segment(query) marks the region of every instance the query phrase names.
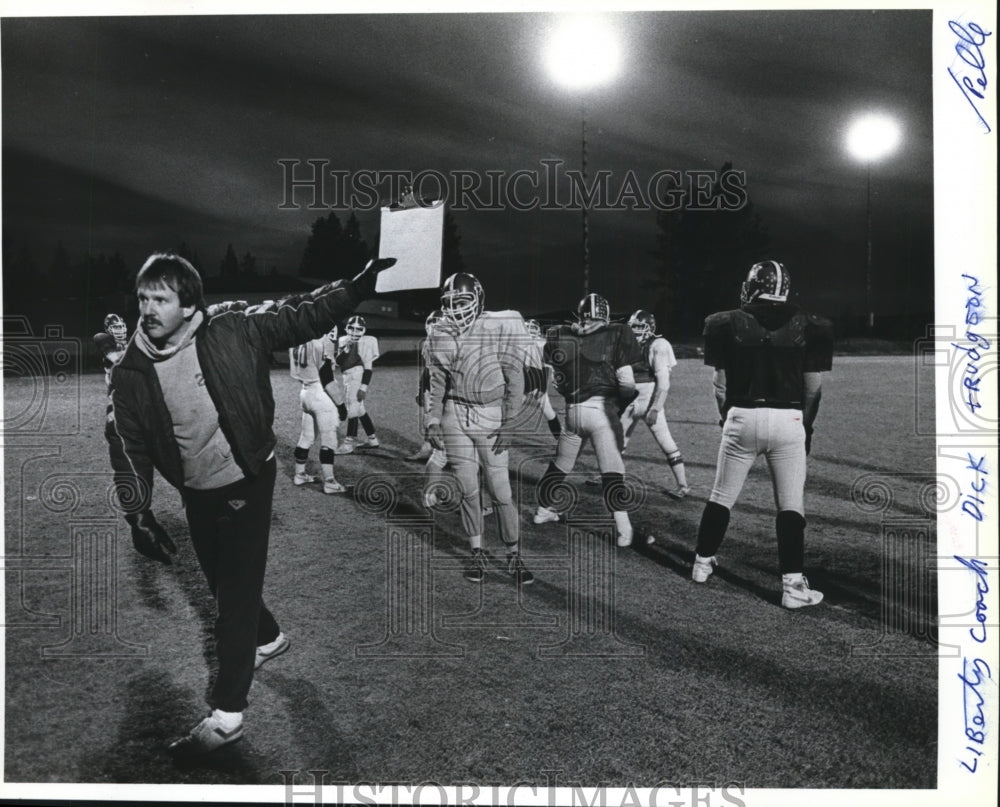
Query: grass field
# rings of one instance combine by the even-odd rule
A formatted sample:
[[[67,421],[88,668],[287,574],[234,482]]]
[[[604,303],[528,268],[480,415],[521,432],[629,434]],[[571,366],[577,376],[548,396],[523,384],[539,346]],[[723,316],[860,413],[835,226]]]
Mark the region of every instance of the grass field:
[[[453,511],[428,514],[419,504],[421,467],[401,461],[417,445],[414,368],[377,368],[368,401],[383,447],[337,458],[338,478],[355,486],[352,498],[292,487],[292,448],[298,432],[297,388],[284,371],[274,371],[279,468],[265,597],[292,641],[292,650],[260,670],[253,685],[245,739],[198,766],[175,767],[163,749],[200,717],[212,665],[212,603],[191,549],[178,495],[158,478],[154,512],[180,545],[175,565],[164,568],[136,554],[106,498],[110,478],[103,435],[103,376],[93,374],[46,402],[50,419],[78,406],[82,428],[71,435],[8,432],[5,439],[6,642],[5,777],[8,782],[281,784],[280,770],[326,770],[329,781],[513,783],[652,786],[660,781],[738,783],[749,788],[930,788],[937,779],[937,663],[930,629],[937,607],[924,559],[934,553],[935,517],[924,508],[934,472],[934,438],[915,435],[920,380],[906,357],[839,358],[826,380],[807,481],[807,576],[827,599],[816,608],[794,613],[781,610],[770,483],[761,460],[734,511],[717,573],[705,587],[689,581],[697,523],[712,483],[719,435],[708,370],[695,360],[680,361],[667,405],[670,427],[684,454],[694,495],[677,503],[663,493],[670,473],[646,428],[638,429],[626,456],[628,472],[645,486],[633,548],[615,549],[596,489],[582,483],[597,465],[586,450],[573,477],[580,497],[570,524],[532,525],[533,487],[555,447],[543,424],[511,454],[525,557],[538,579],[520,592],[499,566],[480,587],[463,580],[460,569],[467,552]],[[38,384],[9,378],[4,387],[7,415],[28,405]],[[886,568],[896,569],[901,589],[882,583]],[[492,522],[486,544],[502,555]]]

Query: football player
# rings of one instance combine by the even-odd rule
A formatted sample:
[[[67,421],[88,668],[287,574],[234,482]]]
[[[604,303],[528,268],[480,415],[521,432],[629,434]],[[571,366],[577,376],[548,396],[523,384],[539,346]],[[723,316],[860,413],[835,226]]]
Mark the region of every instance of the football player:
[[[714,485],[700,522],[692,580],[705,584],[716,565],[715,555],[724,538],[729,523],[731,510],[758,455],[764,454],[772,479],[777,514],[775,527],[783,594],[782,607],[795,609],[818,604],[824,598],[821,592],[811,589],[803,574],[805,517],[803,505],[806,461],[821,394],[821,373],[832,369],[832,325],[827,319],[804,312],[788,300],[791,279],[784,265],[769,259],[752,265],[742,286],[740,308],[710,315],[705,321],[705,363],[715,368],[713,385],[723,428]]]
[[[549,364],[539,361],[542,367],[526,366],[525,387],[525,395],[537,401],[550,431],[557,441],[561,432],[561,423],[551,403],[548,392],[549,387],[553,374],[553,367]],[[537,347],[537,353],[539,357],[544,349],[545,339],[541,326],[537,320],[529,319],[525,323],[526,329]]]
[[[365,407],[367,392],[373,373],[373,364],[379,357],[378,342],[374,336],[366,335],[366,322],[362,316],[354,315],[347,320],[344,335],[340,337],[336,362],[341,371],[348,413],[346,438],[337,450],[338,455],[352,453],[356,447],[376,447],[380,445],[373,422]],[[360,442],[357,437],[359,421],[366,434],[366,439]]]
[[[536,488],[539,505],[533,519],[536,524],[557,521],[560,516],[554,500],[553,491],[573,469],[584,439],[590,438],[595,450],[600,471],[605,505],[614,514],[617,546],[626,547],[632,543],[633,530],[627,511],[614,508],[624,482],[624,465],[620,451],[621,435],[620,414],[638,395],[631,366],[641,359],[642,352],[632,332],[625,323],[610,323],[610,305],[604,297],[590,293],[578,305],[578,322],[549,329],[544,349],[544,360],[553,366],[558,390],[566,402],[565,424],[558,442],[555,460],[549,464]]]
[[[331,360],[335,354],[335,350],[328,337],[324,336],[310,341],[289,350],[290,376],[301,383],[299,398],[302,411],[300,435],[294,451],[295,466],[294,485],[299,486],[320,481],[320,478],[306,473],[306,466],[310,449],[318,435],[320,440],[320,462],[322,470],[323,492],[327,494],[345,493],[346,489],[336,478],[334,472],[334,459],[337,442],[338,412],[337,407],[325,389],[333,377]]]
[[[534,581],[519,552],[519,517],[512,495],[508,466],[514,420],[523,402],[524,374],[524,345],[528,338],[522,317],[515,311],[490,312],[484,310],[484,289],[476,277],[467,273],[457,273],[446,278],[441,291],[441,308],[445,326],[434,329],[430,339],[430,411],[426,421],[427,437],[435,448],[444,449],[454,470],[462,498],[460,508],[461,522],[471,548],[471,563],[464,576],[473,583],[484,580],[489,563],[482,547],[483,515],[480,497],[480,466],[498,518],[500,536],[506,547],[506,571],[523,585]]]
[[[690,491],[681,453],[669,430],[663,410],[670,384],[670,372],[677,364],[672,346],[664,337],[655,333],[656,323],[652,313],[639,308],[629,319],[629,325],[642,350],[642,357],[632,368],[639,396],[622,414],[623,440],[623,452],[636,425],[642,420],[647,424],[657,443],[665,455],[675,479],[676,487],[665,492],[674,499],[683,499]]]
[[[430,371],[428,355],[429,340],[433,330],[441,319],[441,313],[439,309],[435,309],[427,317],[425,321],[425,339],[421,345],[421,370],[416,398],[421,434],[425,433],[424,422],[430,402],[428,395],[430,383]],[[429,441],[424,437],[420,449],[404,458],[408,461],[421,462],[428,460],[434,450]]]
[[[123,317],[116,313],[112,312],[106,315],[103,322],[104,330],[93,335],[93,340],[102,357],[102,366],[105,372],[106,383],[110,384],[110,371],[115,362],[124,354],[128,339],[128,332],[127,325]]]

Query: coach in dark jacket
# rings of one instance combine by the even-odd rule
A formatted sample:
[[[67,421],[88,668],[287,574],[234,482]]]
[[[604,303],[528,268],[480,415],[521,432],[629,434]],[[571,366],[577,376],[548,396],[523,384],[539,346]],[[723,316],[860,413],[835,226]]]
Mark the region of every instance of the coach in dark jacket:
[[[106,431],[119,501],[125,512],[137,551],[167,564],[177,548],[150,512],[154,468],[182,494],[193,547],[218,605],[215,632],[219,671],[208,700],[213,712],[170,748],[174,754],[204,753],[239,739],[254,669],[290,646],[262,599],[276,467],[273,429],[274,401],[270,383],[271,351],[287,349],[322,335],[373,292],[376,274],[395,260],[372,261],[353,281],[337,281],[309,293],[258,306],[224,308],[218,313],[207,313],[199,274],[189,262],[175,254],[156,253],[147,260],[135,280],[142,325],[110,374],[110,411]]]

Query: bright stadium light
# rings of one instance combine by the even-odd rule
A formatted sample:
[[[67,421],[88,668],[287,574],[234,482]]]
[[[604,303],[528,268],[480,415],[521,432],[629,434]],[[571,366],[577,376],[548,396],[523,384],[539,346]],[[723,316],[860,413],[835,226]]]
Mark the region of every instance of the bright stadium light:
[[[554,34],[545,53],[546,65],[553,78],[567,88],[580,89],[605,83],[617,73],[620,60],[620,49],[610,26],[599,17],[582,16],[565,19]]]
[[[558,84],[580,93],[581,117],[581,174],[585,187],[587,179],[587,121],[586,106],[582,90],[609,82],[618,72],[620,65],[620,50],[616,36],[611,26],[599,16],[571,16],[561,21],[543,55],[547,71]],[[589,238],[587,205],[582,204],[583,295],[589,294]]]
[[[848,152],[856,159],[864,163],[866,167],[867,183],[867,248],[866,271],[866,293],[867,327],[870,334],[874,328],[874,313],[872,303],[872,235],[871,194],[871,164],[888,156],[896,150],[901,141],[901,127],[894,119],[887,115],[879,113],[870,113],[857,117],[847,129],[846,145]]]

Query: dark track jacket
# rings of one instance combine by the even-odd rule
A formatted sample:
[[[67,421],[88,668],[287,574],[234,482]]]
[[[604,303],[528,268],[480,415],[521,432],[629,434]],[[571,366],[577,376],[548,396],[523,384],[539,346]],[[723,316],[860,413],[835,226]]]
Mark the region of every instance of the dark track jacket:
[[[350,314],[371,290],[344,279],[304,294],[240,310],[236,308],[206,317],[196,332],[195,345],[208,392],[218,412],[220,426],[233,451],[234,459],[247,478],[257,476],[277,443],[272,429],[275,405],[270,380],[271,351],[287,349],[326,334],[337,321]],[[119,502],[126,515],[150,509],[154,468],[172,485],[180,490],[184,480],[182,461],[153,361],[132,340],[110,375],[110,411],[105,430]]]

